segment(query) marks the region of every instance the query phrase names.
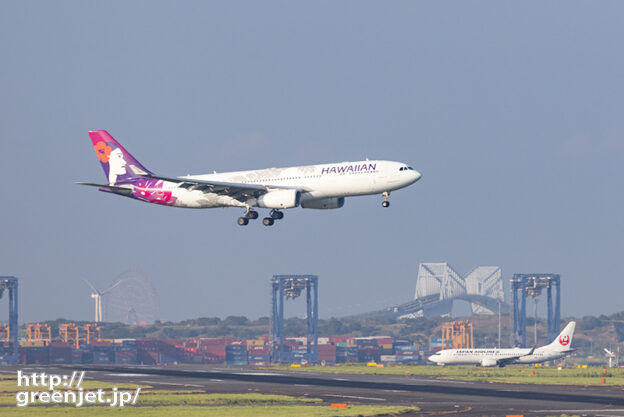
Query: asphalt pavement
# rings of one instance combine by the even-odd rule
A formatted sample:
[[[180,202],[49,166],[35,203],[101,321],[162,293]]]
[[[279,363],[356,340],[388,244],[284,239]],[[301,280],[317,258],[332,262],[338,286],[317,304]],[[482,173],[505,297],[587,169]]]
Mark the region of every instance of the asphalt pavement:
[[[621,387],[605,386],[572,386],[494,383],[437,379],[433,377],[390,375],[362,375],[273,370],[261,370],[248,367],[206,366],[168,366],[72,365],[44,366],[23,365],[0,367],[0,373],[35,372],[66,374],[76,370],[85,370],[87,379],[148,385],[161,389],[199,389],[214,393],[246,393],[250,392],[321,398],[328,403],[395,405],[416,405],[422,410],[413,416],[447,415],[468,416],[501,416],[521,414],[525,416],[558,416],[563,414],[590,416],[624,416],[624,391]]]

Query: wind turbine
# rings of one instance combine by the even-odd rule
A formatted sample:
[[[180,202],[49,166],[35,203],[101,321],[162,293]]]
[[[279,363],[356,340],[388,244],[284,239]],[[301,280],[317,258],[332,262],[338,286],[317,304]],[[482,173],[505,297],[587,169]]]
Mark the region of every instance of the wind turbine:
[[[99,291],[91,282],[84,278],[83,277],[83,281],[94,291],[91,294],[91,298],[95,299],[95,320],[94,318],[95,323],[101,322],[103,318],[102,315],[102,296],[109,292],[120,284],[122,281],[120,280],[104,291]]]

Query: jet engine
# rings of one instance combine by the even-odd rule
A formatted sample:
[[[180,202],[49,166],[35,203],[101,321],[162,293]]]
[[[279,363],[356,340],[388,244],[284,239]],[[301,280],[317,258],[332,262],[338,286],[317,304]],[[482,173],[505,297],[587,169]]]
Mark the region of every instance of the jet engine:
[[[298,206],[300,201],[300,192],[297,190],[275,190],[262,195],[257,198],[257,206],[263,208],[280,209],[293,208]]]
[[[498,365],[498,361],[496,359],[488,358],[484,358],[483,360],[482,358],[481,365],[483,367],[493,367]]]
[[[302,208],[317,209],[335,209],[343,207],[344,203],[344,197],[331,197],[329,198],[325,198],[308,200],[304,200],[301,204]]]

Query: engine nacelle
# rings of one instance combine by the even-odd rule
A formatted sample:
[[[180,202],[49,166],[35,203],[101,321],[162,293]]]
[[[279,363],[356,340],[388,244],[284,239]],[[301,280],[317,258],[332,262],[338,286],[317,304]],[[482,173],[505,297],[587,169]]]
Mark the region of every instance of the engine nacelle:
[[[304,200],[301,204],[302,208],[317,209],[335,209],[343,207],[345,198],[343,197],[332,197],[330,198],[325,198],[309,200]]]
[[[300,202],[300,192],[297,190],[277,190],[275,191],[271,191],[257,198],[257,206],[263,208],[280,209],[293,208],[298,206]]]
[[[493,367],[498,365],[498,361],[496,359],[488,358],[484,358],[483,360],[482,358],[481,365],[483,367]]]

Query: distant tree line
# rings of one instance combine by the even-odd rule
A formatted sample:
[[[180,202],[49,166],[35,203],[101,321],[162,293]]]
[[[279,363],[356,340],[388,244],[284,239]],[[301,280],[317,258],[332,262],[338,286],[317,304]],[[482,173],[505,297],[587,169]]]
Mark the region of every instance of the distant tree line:
[[[223,319],[216,317],[203,317],[176,322],[166,321],[157,321],[153,324],[144,326],[105,322],[101,324],[103,338],[134,338],[147,337],[168,338],[213,337],[229,336],[243,338],[253,338],[270,335],[270,317],[261,317],[255,320],[250,320],[244,316],[228,316]],[[425,343],[427,337],[432,336],[443,322],[454,320],[450,318],[435,317],[437,318],[391,319],[372,319],[360,321],[332,318],[319,320],[319,336],[342,335],[354,337],[363,337],[375,335],[384,335],[421,341]],[[616,330],[619,340],[624,340],[624,311],[608,316],[586,316],[577,319],[577,330],[588,331],[612,324]],[[287,318],[284,323],[285,335],[289,337],[306,335],[307,321],[303,318]],[[480,344],[495,340],[497,328],[480,328],[475,338],[475,344]],[[58,335],[58,325],[72,320],[58,319],[44,322],[51,326],[53,336]],[[76,325],[83,327],[86,321],[73,321]]]

